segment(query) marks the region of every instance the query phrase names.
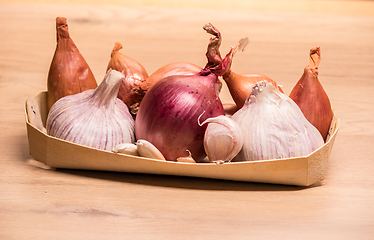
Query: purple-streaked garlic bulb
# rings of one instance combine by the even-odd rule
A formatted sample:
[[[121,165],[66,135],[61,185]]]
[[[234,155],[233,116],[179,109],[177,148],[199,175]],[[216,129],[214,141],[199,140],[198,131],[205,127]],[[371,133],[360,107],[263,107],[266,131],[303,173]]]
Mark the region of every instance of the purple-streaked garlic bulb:
[[[133,143],[135,140],[134,132],[135,124],[127,106],[121,100],[117,98],[119,88],[123,79],[123,74],[117,71],[109,69],[101,84],[95,89],[89,90],[76,94],[67,96],[60,99],[52,106],[48,115],[46,125],[47,133],[51,136],[82,145],[103,150],[112,151],[113,147],[119,144],[126,143]]]
[[[235,161],[266,160],[306,156],[322,146],[324,141],[320,133],[306,118],[296,103],[286,95],[282,93],[272,84],[264,80],[259,82],[254,86],[243,107],[232,116],[232,119],[237,122],[243,132],[244,140],[243,148],[233,160]]]

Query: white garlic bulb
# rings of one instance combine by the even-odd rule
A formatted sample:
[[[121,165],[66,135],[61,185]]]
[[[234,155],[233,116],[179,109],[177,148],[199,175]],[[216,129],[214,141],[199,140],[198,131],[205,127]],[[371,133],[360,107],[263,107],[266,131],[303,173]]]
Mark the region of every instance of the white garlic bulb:
[[[123,143],[133,143],[135,140],[134,131],[135,123],[127,107],[117,96],[120,85],[123,79],[123,74],[117,71],[109,69],[101,84],[95,89],[89,90],[76,94],[67,96],[60,99],[52,106],[48,115],[46,125],[47,133],[51,136],[94,148],[110,151],[117,145]]]
[[[233,161],[262,160],[286,158],[305,156],[322,146],[324,142],[320,133],[305,117],[297,104],[286,95],[282,93],[270,83],[264,80],[257,83],[253,88],[252,93],[248,97],[243,107],[232,116],[232,119],[237,122],[242,130],[244,138],[244,144],[242,149]]]
[[[236,122],[229,117],[224,115],[222,115],[215,117],[206,119],[204,122],[200,124],[201,126],[208,122],[204,137],[204,148],[208,157],[209,162],[230,162],[239,152],[242,148],[243,144],[243,136],[240,128]]]

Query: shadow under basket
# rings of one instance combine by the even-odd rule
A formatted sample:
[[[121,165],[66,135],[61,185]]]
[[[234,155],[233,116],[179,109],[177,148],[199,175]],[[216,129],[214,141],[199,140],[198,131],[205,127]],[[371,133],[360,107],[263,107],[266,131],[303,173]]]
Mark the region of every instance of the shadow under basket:
[[[339,127],[339,119],[334,116],[327,139],[324,145],[307,156],[281,159],[224,163],[220,164],[214,163],[187,163],[167,161],[152,159],[105,151],[84,146],[49,136],[43,130],[47,116],[47,92],[41,92],[37,96],[30,98],[26,102],[26,121],[30,155],[36,160],[41,162],[53,168],[78,169],[155,174],[197,177],[238,181],[255,182],[302,186],[309,186],[322,180],[326,174],[328,166],[328,161]],[[37,114],[41,120],[39,124],[35,124],[33,120],[28,113],[31,111]]]

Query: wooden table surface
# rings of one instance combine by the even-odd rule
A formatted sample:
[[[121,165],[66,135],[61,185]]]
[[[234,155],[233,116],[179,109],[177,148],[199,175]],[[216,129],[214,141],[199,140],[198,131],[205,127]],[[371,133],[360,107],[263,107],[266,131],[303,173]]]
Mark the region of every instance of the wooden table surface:
[[[24,1],[17,3],[0,1],[0,137],[0,239],[353,239],[374,239],[374,106],[374,1],[324,1],[305,2],[305,7],[263,8],[247,5],[242,8],[225,8],[225,4],[199,7],[167,8],[164,0],[159,7],[121,4],[116,0],[112,6],[83,0],[80,4],[57,3]],[[250,42],[245,51],[235,57],[232,68],[237,72],[258,72],[270,76],[284,87],[288,94],[308,63],[309,48],[321,46],[320,80],[329,96],[336,114],[342,121],[330,158],[327,177],[322,181],[310,187],[301,187],[154,175],[71,170],[51,170],[33,160],[29,154],[24,111],[25,98],[45,90],[48,70],[56,45],[55,19],[58,15],[67,17],[71,36],[92,69],[99,83],[102,79],[115,41],[123,43],[122,52],[143,64],[149,73],[168,63],[182,61],[205,66],[205,51],[209,37],[201,27],[210,21],[221,31],[223,38],[221,50],[223,54],[242,37],[249,37]],[[224,102],[232,101],[225,87],[221,96]],[[347,7],[339,11],[336,4]]]

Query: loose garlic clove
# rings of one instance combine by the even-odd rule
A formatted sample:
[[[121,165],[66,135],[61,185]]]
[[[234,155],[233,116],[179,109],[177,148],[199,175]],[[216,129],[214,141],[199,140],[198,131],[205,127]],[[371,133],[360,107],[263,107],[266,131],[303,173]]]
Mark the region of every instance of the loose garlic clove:
[[[138,140],[136,143],[138,152],[141,157],[156,159],[161,160],[166,160],[165,158],[159,150],[151,143],[145,140]]]
[[[95,90],[88,90],[77,94],[66,96],[58,100],[51,108],[47,118],[46,128],[48,134],[54,137],[86,146],[103,150],[112,151],[114,145],[128,142],[128,144],[135,141],[134,131],[135,123],[127,107],[117,96],[118,90],[124,76],[120,72],[113,70],[109,70],[100,85]]]
[[[139,156],[138,150],[137,149],[137,145],[132,143],[123,143],[114,146],[112,151],[115,153],[120,153],[129,155],[138,156]]]
[[[204,137],[204,148],[208,156],[209,162],[230,162],[240,151],[243,145],[243,136],[240,128],[237,123],[227,116],[222,115],[215,117],[206,119],[203,123],[199,123],[201,126],[208,122],[208,125]]]
[[[189,155],[186,157],[180,157],[176,159],[177,162],[192,163],[196,163],[196,162],[192,157],[192,155],[190,151],[189,150],[185,150],[187,151]]]
[[[264,160],[286,158],[305,156],[322,146],[324,142],[320,133],[305,117],[300,109],[295,102],[286,95],[282,93],[272,84],[264,80],[256,84],[253,88],[243,107],[232,116],[232,119],[237,122],[242,130],[244,138],[244,144],[242,149],[233,161]]]

